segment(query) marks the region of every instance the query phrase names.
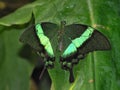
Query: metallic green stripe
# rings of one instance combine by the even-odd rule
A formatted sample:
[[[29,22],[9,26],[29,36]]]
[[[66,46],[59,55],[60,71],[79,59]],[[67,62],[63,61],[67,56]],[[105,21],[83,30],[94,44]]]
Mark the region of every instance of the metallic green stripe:
[[[40,24],[37,24],[35,27],[36,32],[41,44],[44,46],[46,51],[47,51],[48,55],[51,55],[49,56],[54,57],[54,55],[52,47],[50,41],[48,37],[44,35],[44,33]]]
[[[44,33],[40,24],[37,24],[35,27],[36,30],[38,34],[44,34]]]
[[[70,54],[75,52],[76,50],[77,52],[77,49],[73,43],[71,43],[67,48],[63,54],[62,55],[63,59],[64,58],[70,55]]]
[[[64,58],[77,51],[77,47],[78,48],[88,39],[89,39],[94,31],[94,29],[90,27],[88,27],[83,34],[79,37],[73,40],[72,41],[72,42],[67,48],[62,55],[63,59]]]
[[[80,37],[73,40],[72,41],[72,42],[77,48],[81,46],[86,40],[90,38],[94,30],[93,28],[89,27],[85,30],[85,31]]]

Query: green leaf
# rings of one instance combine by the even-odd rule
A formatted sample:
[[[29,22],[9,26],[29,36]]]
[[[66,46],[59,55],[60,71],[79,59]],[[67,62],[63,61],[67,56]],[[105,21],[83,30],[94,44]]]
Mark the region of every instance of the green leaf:
[[[22,59],[19,55],[19,50],[20,50],[22,45],[20,45],[19,41],[18,43],[19,34],[20,36],[20,31],[17,30],[13,28],[5,28],[7,31],[3,32],[0,33],[0,82],[1,80],[0,85],[0,90],[17,90],[15,89],[20,90],[30,90],[29,87],[30,87],[29,85],[30,79],[30,75],[32,68],[32,67],[26,60]],[[7,30],[9,29],[9,31]]]
[[[23,7],[17,10],[13,13],[11,13],[11,14],[0,19],[0,23],[1,25],[10,26],[14,24],[23,24],[28,22],[29,21],[30,21],[32,14],[32,8],[28,6],[24,7]]]
[[[62,2],[58,0],[51,0],[53,1],[49,0],[44,1],[40,0],[37,0],[37,1],[22,7],[9,15],[4,17],[0,19],[0,23],[1,25],[10,26],[16,24],[24,24],[30,21],[31,19],[32,13],[36,23],[41,22],[49,21],[53,22],[60,23],[61,20],[65,20],[69,23],[78,22],[85,21],[83,22],[89,21],[89,18],[86,17],[89,17],[89,12],[81,13],[79,12],[85,11],[82,9],[86,9],[84,10],[88,11],[88,7],[87,9],[86,6],[85,6],[87,2],[83,2],[83,7],[79,8],[79,4],[78,6],[79,0],[76,0],[76,2],[70,1],[64,1]],[[60,3],[62,4],[59,4]]]
[[[61,20],[65,20],[68,24],[73,23],[77,23],[86,24],[94,27],[95,28],[100,30],[107,36],[111,43],[112,49],[109,51],[97,51],[93,53],[91,53],[84,59],[86,60],[81,60],[78,65],[75,66],[74,70],[75,78],[75,82],[71,84],[70,84],[68,80],[69,78],[69,73],[66,71],[61,70],[60,66],[57,58],[57,61],[54,69],[48,70],[52,80],[52,85],[51,90],[88,90],[86,89],[93,90],[119,90],[120,88],[120,59],[119,61],[120,55],[120,41],[119,43],[120,35],[119,27],[120,23],[120,10],[119,5],[120,1],[118,0],[111,1],[109,0],[78,0],[63,0],[62,2],[59,0],[38,0],[34,2],[23,7],[19,9],[13,13],[5,17],[0,19],[0,25],[10,26],[16,24],[24,24],[30,21],[33,13],[33,18],[35,18],[35,23],[48,21],[46,22],[51,22],[59,24]],[[13,32],[16,37],[20,36],[18,35],[19,31],[15,31],[11,30],[13,31],[6,31],[6,33],[0,35],[0,37],[5,38],[5,39],[6,40],[1,39],[0,45],[0,49],[5,53],[0,53],[0,71],[0,76],[3,82],[2,82],[5,88],[8,88],[8,86],[12,87],[14,82],[10,82],[11,80],[10,76],[13,75],[16,77],[19,77],[17,80],[21,80],[19,75],[20,74],[13,74],[11,73],[6,76],[4,74],[5,70],[8,74],[7,70],[11,69],[16,69],[16,71],[20,69],[21,72],[25,72],[22,65],[22,67],[20,68],[15,68],[13,67],[18,66],[16,64],[11,63],[17,61],[16,62],[21,65],[27,64],[27,62],[22,61],[21,58],[15,57],[16,52],[20,50],[16,49],[13,49],[19,46],[18,43],[18,38],[12,37]],[[15,85],[20,87],[21,83],[16,85],[17,81],[14,81]],[[8,36],[12,38],[9,40],[6,39]],[[24,79],[23,77],[24,83],[29,81]],[[9,84],[6,84],[5,80],[9,82]],[[13,61],[11,59],[16,60],[14,61]],[[12,41],[12,45],[10,44]],[[29,64],[25,68],[28,66],[29,68]],[[26,85],[24,84],[22,83],[22,85]],[[19,90],[23,90],[25,89],[21,89]],[[4,30],[1,31],[5,31],[5,28]],[[4,90],[4,88],[1,89]],[[15,35],[17,34],[18,36]],[[15,50],[17,51],[12,51]],[[15,89],[10,89],[13,90]],[[13,58],[14,55],[14,59]]]

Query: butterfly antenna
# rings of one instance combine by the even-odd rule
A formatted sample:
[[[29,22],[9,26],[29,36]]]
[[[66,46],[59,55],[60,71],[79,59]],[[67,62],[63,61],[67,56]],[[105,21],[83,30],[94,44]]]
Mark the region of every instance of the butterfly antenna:
[[[44,67],[39,77],[39,79],[40,81],[42,77],[46,69],[46,68],[45,64]]]

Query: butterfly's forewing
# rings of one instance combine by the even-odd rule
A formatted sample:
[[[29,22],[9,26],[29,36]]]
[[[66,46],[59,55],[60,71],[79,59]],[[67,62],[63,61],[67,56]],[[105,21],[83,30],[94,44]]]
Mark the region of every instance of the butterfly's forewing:
[[[57,25],[53,23],[47,22],[43,22],[45,23],[41,23],[41,26],[46,37],[47,36],[49,39],[54,52],[55,54],[55,50],[57,49],[58,38],[57,40],[58,37],[57,32],[58,34],[58,29],[59,29],[58,25]]]
[[[40,43],[36,34],[35,30],[35,26],[33,25],[29,27],[28,27],[21,35],[19,39],[20,41],[29,45],[34,49],[38,51],[40,51],[44,48],[43,47]]]
[[[52,37],[56,36],[54,35],[57,34],[59,28],[57,24],[52,23],[48,22],[43,22],[45,23],[41,23],[42,28],[44,32],[44,33],[50,40],[54,38]]]
[[[71,39],[68,38],[70,37],[67,37],[64,33],[62,37],[61,36],[62,40],[61,38],[62,47],[61,45],[62,49],[62,52],[64,52],[67,47],[72,43]],[[73,49],[69,48],[68,51],[72,51],[70,50],[74,51],[73,48],[75,47],[71,48]],[[71,44],[71,46],[72,46],[72,45]],[[67,52],[66,51],[66,53],[67,53]]]
[[[65,49],[64,47],[64,52],[62,56],[64,58],[70,56],[70,55],[75,53],[77,51],[77,47],[78,48],[90,37],[89,33],[90,35],[93,31],[92,27],[91,29],[89,26],[89,28],[85,25],[77,24],[73,24],[71,25],[65,26],[65,31],[64,29],[65,35],[67,38],[64,38],[69,40],[69,42],[65,45],[65,41],[64,44]],[[90,30],[92,29],[92,31]]]
[[[110,44],[107,38],[102,34],[98,31],[93,29],[92,27],[88,27],[87,25],[75,24],[71,24],[73,25],[69,25],[65,27],[65,35],[71,40],[71,44],[73,43],[75,45],[74,48],[76,47],[78,49],[79,53],[81,53],[85,54],[85,53],[97,50],[103,50],[110,49]],[[67,50],[66,48],[65,55],[63,52],[63,56],[66,57],[68,56],[66,55],[70,55],[71,52],[75,52],[75,48],[74,51],[69,51],[71,50],[69,49]],[[69,48],[73,48],[74,47],[70,47],[70,43],[68,47]],[[72,50],[74,49],[71,49]]]
[[[65,33],[69,39],[70,38],[72,40],[76,38],[81,36],[81,35],[87,28],[87,26],[85,25],[77,24],[73,24],[71,25],[67,25],[65,28]]]
[[[79,48],[79,53],[85,54],[86,53],[98,50],[109,50],[111,48],[109,40],[105,37],[107,36],[105,36],[100,32],[96,30],[95,29],[91,37]]]

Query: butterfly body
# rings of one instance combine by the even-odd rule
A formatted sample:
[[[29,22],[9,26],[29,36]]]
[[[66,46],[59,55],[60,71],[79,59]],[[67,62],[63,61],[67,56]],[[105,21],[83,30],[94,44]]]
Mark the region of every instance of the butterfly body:
[[[70,72],[70,76],[69,81],[72,82],[74,81],[73,70],[72,70],[74,65],[78,63],[80,59],[83,59],[87,53],[98,50],[109,50],[110,48],[110,44],[107,38],[102,34],[98,31],[93,28],[86,25],[78,24],[74,24],[68,25],[67,26],[65,21],[62,21],[60,26],[53,23],[47,22],[42,23],[40,24],[36,24],[33,28],[33,26],[28,29],[24,31],[20,38],[20,41],[26,43],[30,45],[35,49],[41,54],[42,52],[45,63],[45,66],[48,67],[53,67],[56,59],[59,60],[56,62],[60,62],[62,69],[68,70]],[[30,35],[31,33],[31,37]],[[33,40],[30,40],[31,39]]]

